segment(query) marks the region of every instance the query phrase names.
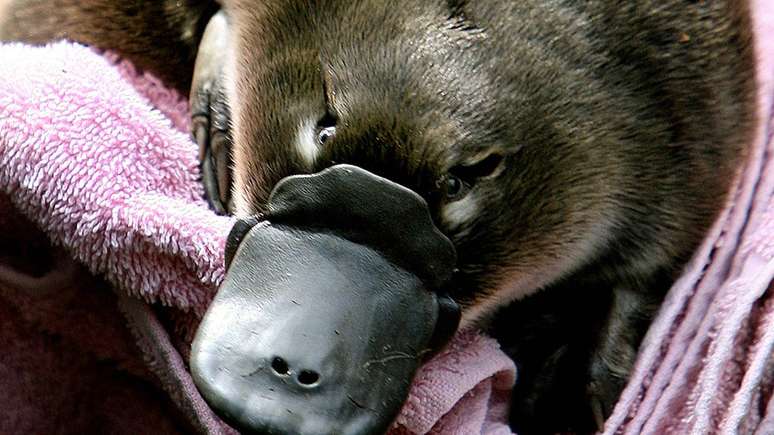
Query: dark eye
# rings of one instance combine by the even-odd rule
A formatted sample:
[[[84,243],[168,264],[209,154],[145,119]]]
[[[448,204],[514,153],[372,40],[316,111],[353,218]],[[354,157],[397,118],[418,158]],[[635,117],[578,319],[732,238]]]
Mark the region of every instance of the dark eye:
[[[330,127],[326,127],[319,130],[317,138],[319,144],[324,144],[335,135],[336,127],[331,125]]]
[[[327,113],[317,122],[317,140],[320,145],[324,144],[328,141],[335,136],[337,120],[336,117],[329,113]]]
[[[454,201],[462,198],[467,191],[467,187],[463,181],[458,177],[450,174],[445,178],[444,185],[444,192],[447,200]]]

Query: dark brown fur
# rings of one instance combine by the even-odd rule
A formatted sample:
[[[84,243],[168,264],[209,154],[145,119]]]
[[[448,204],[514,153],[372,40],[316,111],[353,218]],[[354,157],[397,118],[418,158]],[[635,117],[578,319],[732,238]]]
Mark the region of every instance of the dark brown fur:
[[[408,186],[427,198],[439,226],[456,244],[460,261],[454,296],[467,307],[466,321],[488,326],[521,368],[513,406],[513,425],[524,432],[591,429],[600,416],[608,414],[627,377],[644,330],[667,289],[715,217],[750,138],[754,121],[754,69],[747,3],[737,0],[713,1],[667,0],[569,2],[560,0],[488,1],[269,1],[238,0],[224,3],[233,27],[232,91],[234,184],[232,191],[238,215],[260,212],[272,185],[289,174],[316,171],[335,163],[354,163]],[[175,2],[132,2],[133,9],[112,1],[23,0],[14,7],[14,19],[0,28],[0,35],[40,42],[60,35],[114,49],[183,88],[188,81],[198,36],[213,6],[189,0],[181,9],[167,7]],[[502,158],[502,172],[465,180],[479,207],[469,220],[450,219],[443,184],[449,174],[464,173],[471,162],[491,154]],[[323,146],[313,163],[305,160],[293,145],[300,124],[308,120],[336,122],[337,134]]]

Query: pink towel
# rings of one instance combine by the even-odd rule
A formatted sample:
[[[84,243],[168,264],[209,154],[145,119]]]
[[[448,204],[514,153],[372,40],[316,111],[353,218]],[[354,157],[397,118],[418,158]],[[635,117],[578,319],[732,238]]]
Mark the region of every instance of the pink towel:
[[[22,306],[18,318],[94,349],[95,359],[120,361],[122,371],[143,374],[122,348],[109,346],[111,341],[127,340],[108,313],[119,311],[127,318],[134,341],[144,354],[145,363],[191,426],[206,434],[228,432],[199,397],[185,368],[186,339],[222,276],[223,241],[231,220],[211,214],[200,199],[194,148],[185,134],[187,123],[184,100],[147,75],[138,74],[126,63],[103,58],[79,46],[61,44],[39,49],[15,45],[0,46],[0,187],[9,200],[0,202],[0,211],[13,206],[41,227],[56,245],[63,246],[92,272],[105,275],[117,290],[116,299],[58,295],[34,297],[16,292],[0,293],[0,345],[10,348],[9,333],[27,339],[31,327],[7,323],[2,314]],[[643,344],[632,378],[607,425],[605,433],[774,433],[774,295],[770,289],[774,270],[774,152],[772,121],[774,101],[774,6],[770,0],[753,0],[758,62],[760,124],[750,158],[741,172],[728,205],[680,279],[675,283]],[[515,375],[513,365],[489,338],[470,332],[458,335],[448,349],[424,367],[415,380],[411,395],[392,433],[510,433],[506,426],[507,397]],[[42,377],[36,391],[45,391],[51,379],[31,363],[41,351],[35,346],[12,346],[19,358],[0,353],[0,376],[4,367],[24,367]],[[16,432],[28,420],[47,415],[47,410],[15,410],[0,398],[0,407],[14,415],[0,419],[0,432]],[[63,300],[85,301],[80,309],[61,318],[49,316]],[[0,391],[15,384],[33,385],[36,378],[0,379]],[[162,313],[137,299],[168,306]],[[128,408],[120,415],[130,419],[139,413]],[[108,314],[94,313],[100,304]],[[125,386],[113,389],[127,395]],[[148,414],[152,422],[162,418]],[[85,362],[76,367],[93,367]]]
[[[40,227],[56,246],[61,246],[94,274],[102,275],[118,289],[118,307],[127,318],[132,333],[149,366],[177,406],[200,431],[218,433],[224,427],[202,401],[186,370],[187,344],[176,351],[175,342],[189,342],[195,326],[223,276],[224,240],[234,220],[213,214],[204,203],[198,176],[196,148],[187,135],[187,107],[185,101],[153,78],[110,56],[105,58],[81,46],[61,43],[40,49],[16,44],[0,46],[0,177],[0,192],[6,192],[12,205]],[[509,391],[514,382],[515,367],[493,340],[474,333],[460,334],[451,346],[422,370],[394,430],[398,433],[510,433],[505,423]],[[147,305],[133,298],[169,307],[174,326],[170,332]],[[5,283],[7,287],[20,286],[17,281]],[[0,426],[0,432],[17,428]]]

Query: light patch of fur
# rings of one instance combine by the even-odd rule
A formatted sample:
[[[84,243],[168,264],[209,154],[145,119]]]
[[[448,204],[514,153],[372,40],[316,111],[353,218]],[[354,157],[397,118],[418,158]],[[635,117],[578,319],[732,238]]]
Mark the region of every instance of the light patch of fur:
[[[247,195],[249,181],[247,171],[240,171],[238,167],[233,172],[233,179],[231,195],[234,209],[232,212],[238,218],[244,218],[252,215],[252,206]],[[235,79],[237,75],[236,57],[235,53],[234,44],[230,44],[229,51],[223,70],[224,77],[223,87],[229,102],[238,102],[238,92]],[[231,127],[232,131],[238,131],[241,118],[241,106],[238,104],[231,104],[230,108],[231,112]],[[236,141],[234,146],[237,146]]]
[[[234,202],[234,210],[233,214],[235,218],[240,219],[244,219],[254,215],[251,208],[246,206],[247,203],[242,196],[236,196]],[[237,197],[241,199],[241,201],[236,201]]]
[[[299,124],[295,139],[295,146],[305,163],[311,168],[316,160],[319,150],[315,135],[315,121],[311,119],[304,119]]]
[[[462,227],[467,223],[471,221],[478,215],[479,211],[478,203],[475,192],[471,191],[463,198],[445,205],[442,211],[442,218],[450,230],[455,231]]]
[[[238,101],[238,93],[235,86],[236,74],[236,58],[237,58],[233,44],[229,44],[224,65],[222,70],[223,78],[222,77],[223,82],[222,85],[228,102],[234,102]],[[233,105],[231,107],[233,111]]]

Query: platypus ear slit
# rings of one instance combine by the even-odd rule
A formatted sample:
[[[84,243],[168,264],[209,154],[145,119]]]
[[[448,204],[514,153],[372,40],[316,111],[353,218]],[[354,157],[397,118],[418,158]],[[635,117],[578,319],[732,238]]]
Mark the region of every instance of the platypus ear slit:
[[[478,162],[466,165],[461,165],[454,168],[449,172],[473,184],[478,179],[498,175],[501,171],[504,160],[504,156],[497,152],[493,152]]]
[[[247,234],[260,220],[257,216],[252,216],[247,218],[238,220],[234,225],[228,235],[225,248],[225,267],[228,269],[241,242]]]

